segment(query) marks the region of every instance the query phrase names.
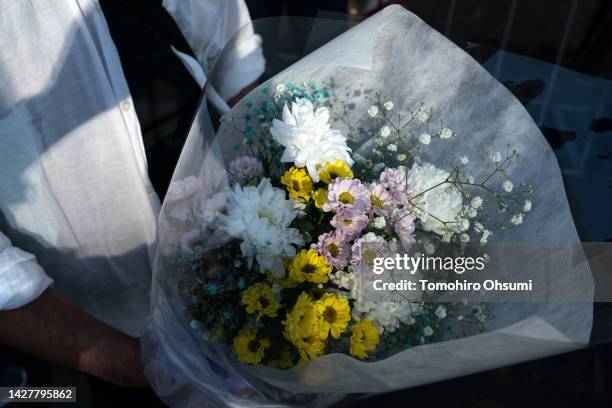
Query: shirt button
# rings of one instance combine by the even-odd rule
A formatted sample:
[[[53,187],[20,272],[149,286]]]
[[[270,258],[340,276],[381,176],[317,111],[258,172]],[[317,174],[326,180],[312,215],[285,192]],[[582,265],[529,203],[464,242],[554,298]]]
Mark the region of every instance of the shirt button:
[[[126,112],[130,110],[131,105],[130,102],[126,101],[123,101],[121,104],[121,109]]]

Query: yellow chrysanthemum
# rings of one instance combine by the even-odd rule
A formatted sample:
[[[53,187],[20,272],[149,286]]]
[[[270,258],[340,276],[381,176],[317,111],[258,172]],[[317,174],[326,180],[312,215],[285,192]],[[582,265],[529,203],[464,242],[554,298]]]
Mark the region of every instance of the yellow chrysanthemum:
[[[316,207],[320,209],[322,208],[324,204],[328,201],[327,195],[328,193],[326,188],[318,188],[317,190],[313,191],[312,196],[313,199]]]
[[[364,360],[367,356],[367,353],[373,351],[380,341],[380,335],[378,329],[371,320],[361,320],[352,327],[352,334],[350,340],[350,353],[354,356]]]
[[[300,202],[305,202],[309,201],[311,192],[313,191],[313,182],[311,178],[304,169],[299,169],[295,167],[288,169],[281,178],[281,182],[287,189],[289,193],[289,197]]]
[[[285,326],[284,334],[287,339],[297,347],[302,342],[304,338],[315,337],[321,333],[320,316],[315,313],[314,303],[308,294],[302,292],[298,297],[295,305],[290,313],[287,313],[286,320],[281,323]]]
[[[345,178],[353,178],[353,173],[349,165],[344,162],[338,159],[335,163],[327,162],[319,172],[320,180],[326,183],[330,183],[334,179],[338,177]]]
[[[305,249],[301,250],[292,261],[289,270],[289,276],[294,280],[301,283],[307,280],[307,281],[315,283],[326,283],[329,279],[329,273],[332,271],[324,257],[319,255],[316,250],[311,248],[307,250]]]
[[[320,356],[324,353],[327,330],[322,324],[321,315],[316,312],[315,304],[309,295],[303,292],[299,296],[294,307],[291,312],[287,314],[287,319],[281,323],[285,326],[284,334],[287,339],[296,347],[300,355],[300,364]]]
[[[257,283],[244,290],[242,297],[242,303],[246,305],[246,309],[247,313],[256,313],[258,318],[260,318],[265,315],[271,317],[276,317],[278,309],[282,306],[280,304],[276,299],[276,295],[273,289],[267,283]]]
[[[321,322],[324,332],[325,339],[330,332],[333,338],[337,338],[345,331],[351,318],[349,302],[346,298],[339,294],[330,293],[326,293],[320,300],[315,303],[315,310],[321,317]]]
[[[239,361],[249,364],[256,364],[260,363],[264,355],[265,350],[270,346],[270,342],[267,338],[257,339],[255,330],[247,328],[244,328],[237,337],[234,338],[233,345]]]
[[[298,351],[300,355],[300,359],[298,364],[302,364],[306,362],[317,358],[323,355],[325,350],[325,341],[318,337],[311,337],[303,340],[298,348]]]

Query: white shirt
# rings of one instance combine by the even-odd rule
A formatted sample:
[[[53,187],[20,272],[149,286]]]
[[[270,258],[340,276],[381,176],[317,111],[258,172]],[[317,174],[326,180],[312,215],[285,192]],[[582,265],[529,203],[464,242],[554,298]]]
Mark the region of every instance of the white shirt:
[[[57,290],[98,318],[130,334],[139,334],[148,313],[151,263],[156,243],[159,201],[148,179],[146,158],[139,124],[117,53],[99,5],[96,0],[16,0],[2,3],[0,15],[0,310],[17,308],[31,302],[53,283]],[[250,18],[243,0],[164,0],[164,6],[175,19],[198,59],[197,63],[181,56],[201,85],[214,64],[224,66],[222,78],[208,78],[222,99],[228,99],[260,75],[264,65],[259,38],[249,26],[230,42],[234,35]],[[229,42],[231,47],[220,53]]]

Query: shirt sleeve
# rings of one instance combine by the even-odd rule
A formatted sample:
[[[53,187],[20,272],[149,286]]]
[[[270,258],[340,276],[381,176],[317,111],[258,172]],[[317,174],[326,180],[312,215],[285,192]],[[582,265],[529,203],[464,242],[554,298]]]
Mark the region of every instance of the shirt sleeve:
[[[254,32],[249,12],[244,0],[163,0],[163,6],[172,16],[192,49],[206,76],[222,98],[226,100],[236,95],[245,87],[256,80],[265,70],[265,61],[261,47],[261,37]]]
[[[52,284],[52,280],[45,273],[36,260],[34,256],[11,245],[10,240],[0,232],[0,310],[8,310],[18,308],[34,300],[38,297]]]

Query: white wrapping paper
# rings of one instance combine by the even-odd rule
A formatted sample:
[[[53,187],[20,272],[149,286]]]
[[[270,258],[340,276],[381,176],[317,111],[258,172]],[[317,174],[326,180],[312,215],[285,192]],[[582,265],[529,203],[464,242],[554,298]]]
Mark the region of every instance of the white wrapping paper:
[[[442,167],[452,159],[467,154],[470,158],[469,169],[476,179],[490,171],[490,152],[503,151],[509,144],[521,154],[511,172],[514,179],[527,181],[533,185],[533,209],[521,228],[495,231],[492,241],[528,244],[547,257],[549,248],[562,248],[554,254],[554,262],[536,263],[529,259],[503,259],[505,255],[501,249],[488,254],[498,260],[496,268],[485,270],[491,277],[512,275],[521,280],[544,276],[548,295],[528,302],[491,302],[487,308],[497,317],[488,323],[489,330],[484,333],[411,348],[378,362],[364,363],[346,355],[330,354],[304,365],[285,370],[239,364],[222,354],[216,346],[203,340],[189,325],[186,309],[189,301],[181,298],[176,286],[179,278],[171,260],[189,237],[198,234],[206,222],[202,212],[226,186],[225,166],[236,154],[233,145],[240,142],[242,134],[224,124],[215,135],[204,105],[200,108],[180,160],[160,221],[160,251],[155,271],[151,323],[144,344],[147,374],[156,392],[172,406],[226,406],[282,406],[291,401],[297,404],[324,406],[349,393],[377,393],[401,389],[577,349],[588,343],[592,322],[593,281],[587,262],[574,262],[574,252],[564,249],[579,241],[569,209],[559,169],[554,154],[522,105],[473,59],[414,15],[399,6],[390,6],[317,50],[260,86],[271,88],[281,82],[313,81],[331,88],[334,120],[332,126],[348,136],[356,152],[369,157],[371,130],[364,114],[370,104],[363,96],[381,89],[398,106],[417,106],[421,102],[442,112],[447,126],[456,131],[457,136],[422,154],[423,159]],[[195,192],[186,191],[183,182],[195,175],[203,181]],[[258,397],[236,397],[235,390],[249,383]],[[231,116],[242,117],[246,108],[238,103]],[[258,88],[247,98],[255,102],[263,96]],[[538,270],[530,265],[546,266],[555,270]],[[264,403],[266,396],[280,401]],[[282,396],[285,390],[295,397]]]

